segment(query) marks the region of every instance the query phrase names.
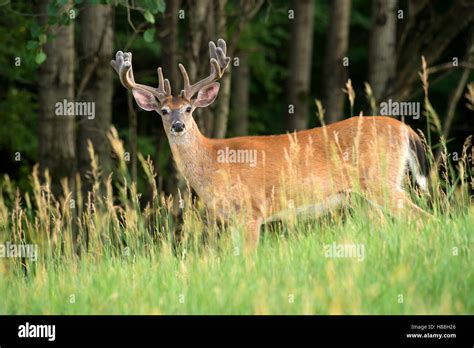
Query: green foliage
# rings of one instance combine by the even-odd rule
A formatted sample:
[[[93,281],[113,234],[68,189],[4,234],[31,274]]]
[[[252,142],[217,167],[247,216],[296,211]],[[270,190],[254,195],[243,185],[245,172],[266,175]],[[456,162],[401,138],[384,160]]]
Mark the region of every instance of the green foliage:
[[[6,152],[1,152],[4,163],[10,163],[16,173],[16,179],[20,188],[24,190],[29,188],[28,177],[32,166],[37,157],[38,138],[36,135],[37,130],[36,105],[34,98],[34,94],[26,90],[19,90],[15,88],[10,88],[4,98],[0,99],[0,118],[3,124],[0,128],[0,148]],[[15,158],[19,153],[21,160],[17,162]]]
[[[138,0],[137,3],[138,7],[140,7],[146,9],[150,12],[154,14],[160,13],[164,13],[166,9],[166,4],[165,0]]]
[[[133,7],[127,2],[119,2],[120,7],[124,7],[128,11],[132,10],[140,12],[145,20],[145,22],[151,25],[154,25],[156,21],[156,14],[163,14],[166,8],[166,4],[164,0],[138,0]],[[155,38],[156,30],[155,26],[148,26],[143,32],[143,40],[148,44],[153,43]]]
[[[22,153],[22,156],[33,159],[36,155],[36,150],[38,141],[35,135],[37,122],[35,117],[36,107],[34,102],[32,93],[25,90],[19,90],[15,88],[11,88],[7,92],[5,99],[0,100],[0,115],[3,125],[0,129],[0,147],[4,149],[8,148]]]
[[[144,12],[144,17],[147,21],[148,22],[153,24],[155,23],[155,19],[153,15],[150,11],[148,11],[148,10]]]
[[[45,53],[41,50],[39,50],[35,57],[35,62],[39,65],[43,63],[46,59],[47,57]]]
[[[371,6],[367,6],[367,2],[364,0],[358,0],[353,3],[351,14],[351,27],[359,27],[362,29],[369,31],[371,26]]]
[[[29,185],[28,178],[32,166],[37,160],[38,139],[37,134],[37,102],[35,96],[36,71],[38,66],[35,62],[37,46],[32,43],[30,33],[35,28],[36,18],[21,15],[22,11],[28,13],[33,11],[32,4],[26,3],[22,4],[15,4],[15,11],[11,10],[11,4],[0,7],[0,36],[3,40],[0,55],[0,119],[2,123],[0,130],[0,152],[2,156],[2,164],[0,171],[8,170],[22,190],[28,189]],[[21,161],[14,160],[18,153],[21,157]],[[44,41],[45,38],[38,33],[37,37]]]
[[[22,80],[31,79],[31,73],[36,67],[34,63],[35,53],[31,51],[39,48],[39,42],[30,40],[30,33],[33,31],[38,39],[41,34],[40,30],[36,31],[38,27],[35,18],[23,16],[15,12],[10,11],[8,6],[4,7],[0,7],[0,37],[2,37],[2,50],[0,53],[0,72],[2,77],[11,80]],[[20,10],[28,11],[32,10],[31,6],[24,5],[20,7]],[[21,58],[21,66],[15,66],[15,57]],[[41,40],[45,40],[44,36],[41,36]],[[14,30],[11,28],[17,28]]]
[[[146,30],[143,35],[144,40],[148,43],[152,43],[154,40],[154,38],[156,30],[155,28],[150,28]]]

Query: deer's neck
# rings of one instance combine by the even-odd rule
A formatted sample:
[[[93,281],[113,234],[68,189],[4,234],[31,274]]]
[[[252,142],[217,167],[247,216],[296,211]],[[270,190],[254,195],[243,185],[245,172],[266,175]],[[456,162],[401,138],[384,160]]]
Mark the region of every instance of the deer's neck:
[[[212,147],[211,140],[203,135],[199,130],[197,125],[193,119],[190,129],[183,136],[177,137],[170,134],[169,130],[166,130],[167,135],[173,156],[178,168],[181,173],[189,182],[192,188],[200,195],[200,191],[207,190],[208,186],[211,185],[210,180],[211,176],[208,172],[212,170]]]

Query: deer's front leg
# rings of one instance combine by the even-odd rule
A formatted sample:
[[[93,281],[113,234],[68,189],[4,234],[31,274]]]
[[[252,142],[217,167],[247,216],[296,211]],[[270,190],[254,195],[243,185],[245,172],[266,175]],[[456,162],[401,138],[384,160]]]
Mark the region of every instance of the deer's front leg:
[[[252,252],[256,250],[258,246],[260,234],[260,230],[263,219],[260,217],[252,217],[247,220],[244,226],[244,247],[247,254]]]

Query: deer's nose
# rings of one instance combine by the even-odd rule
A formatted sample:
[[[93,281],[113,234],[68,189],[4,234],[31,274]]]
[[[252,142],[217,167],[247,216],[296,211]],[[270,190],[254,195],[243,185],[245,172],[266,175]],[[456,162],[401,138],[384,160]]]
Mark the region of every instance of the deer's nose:
[[[185,124],[181,121],[178,120],[173,122],[171,127],[172,131],[177,132],[175,133],[179,133],[185,130]]]

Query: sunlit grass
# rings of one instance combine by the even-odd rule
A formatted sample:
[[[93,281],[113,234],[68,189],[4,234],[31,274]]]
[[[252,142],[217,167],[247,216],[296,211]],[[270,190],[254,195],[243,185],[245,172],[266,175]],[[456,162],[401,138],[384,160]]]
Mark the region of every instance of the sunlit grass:
[[[153,244],[147,253],[138,247],[129,254],[95,256],[93,252],[74,259],[59,261],[52,257],[38,262],[26,278],[19,271],[2,269],[0,313],[16,314],[249,314],[253,313],[266,314],[425,314],[474,313],[472,258],[471,254],[473,217],[471,213],[451,218],[443,217],[419,227],[401,222],[389,223],[380,227],[372,225],[361,215],[334,226],[319,226],[311,221],[294,227],[301,233],[284,238],[267,233],[255,257],[236,256],[228,240],[222,240],[222,250],[189,251],[183,256],[177,256],[167,244]],[[366,248],[364,260],[325,257],[323,246],[334,242],[363,244]]]

